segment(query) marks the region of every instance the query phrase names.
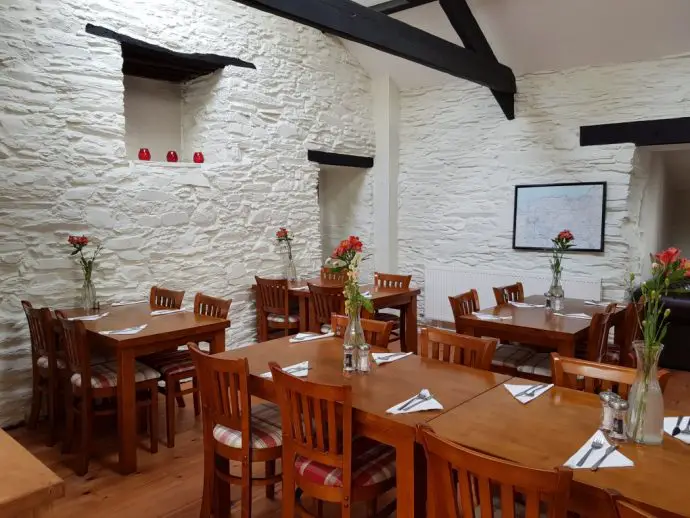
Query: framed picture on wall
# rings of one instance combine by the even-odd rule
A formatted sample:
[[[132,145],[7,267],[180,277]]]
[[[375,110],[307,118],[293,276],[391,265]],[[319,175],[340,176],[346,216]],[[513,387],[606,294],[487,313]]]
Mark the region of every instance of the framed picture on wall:
[[[553,244],[551,240],[562,230],[567,229],[571,231],[575,238],[571,251],[592,252],[602,252],[604,248],[604,232],[606,209],[606,182],[585,182],[577,183],[518,185],[515,188],[513,232],[513,249],[542,250],[551,248]]]

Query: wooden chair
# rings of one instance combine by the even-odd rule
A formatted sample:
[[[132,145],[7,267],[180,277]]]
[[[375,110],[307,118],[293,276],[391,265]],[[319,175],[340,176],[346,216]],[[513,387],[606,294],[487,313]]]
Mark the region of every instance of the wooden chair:
[[[345,270],[336,272],[329,268],[322,267],[320,273],[321,281],[333,283],[344,284],[347,279],[347,274]]]
[[[49,308],[35,308],[27,301],[21,301],[28,322],[31,346],[33,385],[31,409],[27,424],[28,428],[32,429],[36,428],[42,406],[43,398],[45,396],[47,403],[49,430],[47,445],[52,447],[57,441],[58,427],[56,422],[63,402],[59,400],[61,377],[66,365],[63,359],[57,354],[56,323],[54,316]]]
[[[257,313],[259,342],[268,341],[270,330],[282,330],[285,336],[289,335],[291,331],[295,331],[299,329],[300,323],[299,315],[290,313],[288,284],[287,279],[279,279],[261,278],[255,277],[257,288]]]
[[[412,277],[411,275],[406,275],[390,274],[375,272],[374,277],[374,285],[376,288],[401,289],[408,289],[410,285]],[[401,307],[386,308],[387,309],[392,309],[397,311],[397,313],[393,313],[382,311],[377,311],[374,318],[378,320],[393,322],[393,328],[390,339],[392,341],[399,340],[404,331],[405,322],[401,317]]]
[[[96,416],[117,414],[117,395],[118,365],[115,361],[91,365],[90,353],[83,321],[68,321],[61,313],[57,312],[58,320],[62,335],[66,366],[68,374],[65,378],[66,420],[65,441],[63,451],[71,452],[74,432],[75,414],[79,414],[81,431],[81,444],[76,473],[84,476],[88,471],[91,449],[93,420]],[[158,372],[138,362],[135,362],[135,375],[137,396],[136,403],[137,407],[146,408],[149,427],[151,453],[156,453],[158,449],[158,420],[157,385],[160,376]]]
[[[153,286],[150,291],[150,305],[153,307],[173,309],[180,309],[184,297],[185,291],[176,291],[163,288],[157,286]]]
[[[388,348],[390,335],[393,324],[392,322],[384,322],[376,320],[366,319],[361,319],[361,323],[367,343],[373,346]],[[331,318],[331,327],[336,337],[343,338],[349,321],[348,316],[333,314]]]
[[[351,387],[318,384],[297,378],[284,372],[274,361],[270,365],[281,411],[283,434],[283,516],[316,516],[306,510],[296,496],[296,487],[317,501],[317,516],[321,516],[321,501],[340,503],[342,518],[351,518],[352,503],[368,501],[368,517],[386,516],[393,511],[395,503],[389,504],[377,513],[376,498],[395,486],[395,449],[364,437],[352,437],[352,404]]]
[[[635,303],[629,303],[625,310],[625,338],[622,344],[619,353],[618,362],[620,366],[635,367],[636,361],[632,344],[637,340],[642,339],[642,334],[640,324],[644,319],[645,303],[644,297],[642,297]]]
[[[609,344],[609,335],[612,325],[612,317],[616,307],[614,302],[612,311],[607,307],[604,312],[595,313],[592,317],[588,335],[586,358],[590,361],[601,362],[607,353]]]
[[[463,330],[460,324],[460,317],[471,314],[480,310],[480,307],[478,293],[474,288],[469,291],[455,296],[450,296],[448,297],[452,310],[455,322],[456,332],[461,333]]]
[[[309,324],[311,332],[317,332],[326,333],[331,331],[331,315],[334,313],[339,314],[343,314],[345,310],[345,301],[342,286],[319,286],[309,283],[308,286],[311,294],[311,298],[309,306],[310,310]]]
[[[429,518],[466,518],[499,516],[495,509],[500,506],[500,516],[507,517],[539,518],[542,514],[551,518],[566,518],[570,488],[573,474],[572,470],[561,467],[551,470],[531,468],[469,449],[439,437],[430,428],[418,424],[417,437],[424,447],[427,460],[428,486],[427,505]]]
[[[553,380],[554,385],[595,393],[606,390],[616,391],[623,398],[627,398],[630,387],[634,381],[636,373],[636,369],[572,358],[562,357],[556,353],[551,353]],[[671,374],[669,370],[661,369],[657,372],[662,391],[664,390]]]
[[[628,501],[617,492],[613,490],[607,490],[607,492],[611,498],[611,511],[610,515],[615,518],[656,518],[661,515],[654,514],[637,506],[631,502]]]
[[[216,358],[200,350],[196,344],[190,343],[188,347],[198,372],[202,406],[204,466],[204,476],[201,517],[208,518],[212,513],[212,503],[230,499],[229,485],[242,485],[241,516],[247,518],[251,516],[252,486],[265,486],[266,497],[272,499],[275,494],[275,484],[281,481],[281,475],[275,475],[276,460],[281,458],[283,437],[280,425],[280,408],[270,403],[252,407],[248,384],[249,369],[247,358],[233,360]],[[252,474],[253,462],[265,462],[265,478],[255,478]],[[235,476],[230,473],[230,461],[241,462],[241,476]]]
[[[175,401],[181,407],[185,407],[184,400],[185,395],[192,394],[195,417],[199,415],[200,411],[198,388],[198,376],[191,356],[188,350],[175,350],[173,351],[166,351],[142,357],[140,361],[161,373],[165,386],[159,386],[158,390],[166,397],[166,444],[169,449],[175,446]],[[194,313],[223,319],[227,319],[232,301],[197,293],[194,302]],[[191,384],[187,383],[186,389],[182,387],[182,380],[191,380]]]
[[[442,361],[484,370],[491,370],[491,364],[498,340],[489,338],[479,338],[460,334],[446,330],[434,328],[422,328],[420,334],[420,356],[427,357]]]
[[[511,302],[524,302],[524,290],[521,281],[514,284],[501,287],[494,287],[493,290],[497,306]]]

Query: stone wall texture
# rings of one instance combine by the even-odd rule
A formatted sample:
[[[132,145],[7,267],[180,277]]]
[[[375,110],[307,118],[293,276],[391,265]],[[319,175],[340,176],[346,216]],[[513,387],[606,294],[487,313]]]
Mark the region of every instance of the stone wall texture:
[[[101,302],[144,297],[153,283],[188,291],[184,303],[190,305],[197,290],[233,299],[228,347],[240,346],[254,340],[254,307],[249,288],[255,276],[281,273],[281,261],[273,241],[275,228],[285,224],[293,230],[299,273],[317,271],[321,256],[317,191],[318,167],[306,160],[307,147],[347,153],[372,154],[374,145],[369,78],[335,38],[226,0],[137,0],[90,2],[79,0],[15,0],[0,3],[0,173],[4,185],[0,194],[0,276],[3,288],[0,300],[0,426],[23,420],[30,391],[30,344],[20,301],[26,299],[39,306],[72,307],[77,301],[81,271],[68,256],[67,235],[84,233],[103,242],[104,252],[93,276]],[[231,67],[183,87],[183,157],[197,150],[203,150],[208,162],[202,166],[128,162],[125,153],[122,64],[119,44],[84,33],[87,21],[177,50],[188,52],[215,52],[255,62],[257,71]]]
[[[616,297],[622,295],[625,271],[639,272],[649,250],[641,251],[642,244],[650,240],[642,234],[641,207],[648,178],[635,164],[639,161],[633,145],[579,147],[579,126],[584,125],[687,116],[690,112],[690,57],[684,56],[654,61],[529,75],[519,78],[515,121],[506,120],[488,89],[457,81],[441,87],[402,92],[401,97],[399,205],[399,270],[412,274],[417,282],[423,284],[425,263],[436,263],[515,273],[517,280],[521,272],[547,270],[549,261],[545,254],[512,250],[513,201],[515,184],[593,181],[608,181],[604,254],[573,254],[566,259],[564,276],[581,276],[603,278],[603,297]],[[630,181],[636,168],[635,181]]]

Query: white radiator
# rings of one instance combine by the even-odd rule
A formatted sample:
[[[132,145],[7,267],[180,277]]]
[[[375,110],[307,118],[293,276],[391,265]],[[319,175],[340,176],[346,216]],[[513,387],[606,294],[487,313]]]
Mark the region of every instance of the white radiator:
[[[551,280],[550,270],[546,270],[541,274],[518,272],[506,272],[470,270],[438,265],[426,265],[424,290],[425,310],[424,318],[428,319],[452,322],[453,317],[449,302],[447,297],[468,291],[473,288],[477,290],[479,295],[480,307],[485,308],[495,306],[495,299],[491,288],[511,284],[519,281],[523,283],[525,296],[534,295],[542,295],[548,290]],[[563,287],[567,298],[573,298],[599,301],[601,297],[601,279],[587,278],[563,277]]]

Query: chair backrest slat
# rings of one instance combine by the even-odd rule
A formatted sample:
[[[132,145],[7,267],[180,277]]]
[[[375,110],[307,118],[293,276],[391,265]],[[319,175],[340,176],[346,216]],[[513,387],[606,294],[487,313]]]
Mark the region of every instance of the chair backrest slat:
[[[410,275],[388,274],[387,273],[375,272],[374,277],[374,285],[380,288],[401,289],[405,289],[409,288],[412,276]]]
[[[83,380],[91,380],[91,375],[90,349],[88,347],[85,324],[80,320],[69,321],[62,312],[56,311],[57,320],[61,333],[61,338],[64,357],[68,368],[70,372],[80,374]],[[90,390],[91,383],[81,383],[81,390]]]
[[[625,331],[624,338],[619,355],[619,364],[623,366],[634,367],[636,363],[633,354],[633,349],[632,345],[634,341],[641,339],[641,330],[640,323],[644,320],[645,302],[644,296],[635,303],[629,303],[625,310]]]
[[[34,362],[41,356],[47,356],[50,363],[55,361],[56,349],[55,320],[49,308],[35,308],[27,301],[22,301],[21,303],[27,319]]]
[[[454,317],[456,329],[457,332],[462,332],[462,327],[460,324],[460,317],[471,314],[480,310],[479,298],[477,290],[471,289],[470,291],[454,296],[450,296],[448,297]]]
[[[330,268],[322,267],[320,273],[320,277],[322,281],[333,283],[344,284],[347,279],[347,272],[344,270],[336,271]]]
[[[497,339],[472,337],[441,329],[433,328],[422,328],[420,332],[420,356],[429,357],[446,362],[452,362],[456,364],[486,370],[490,370],[497,343]]]
[[[374,346],[387,348],[388,346],[393,325],[393,321],[382,321],[367,319],[361,319],[360,321],[367,343]],[[349,317],[342,315],[333,314],[331,317],[331,328],[336,337],[343,338],[347,327],[349,323]]]
[[[588,360],[600,362],[606,354],[608,346],[608,338],[612,325],[612,320],[613,313],[605,311],[595,313],[592,317],[590,325],[588,337],[587,354]]]
[[[198,315],[204,315],[223,319],[227,319],[232,301],[231,299],[223,299],[209,296],[200,292],[196,294],[194,301],[194,313]]]
[[[516,284],[499,287],[494,287],[493,290],[497,305],[501,305],[510,302],[524,302],[524,290],[521,282],[514,283]]]
[[[180,309],[181,307],[185,292],[184,290],[178,291],[168,289],[157,286],[153,286],[150,291],[150,305],[156,307],[174,309]]]
[[[268,313],[286,316],[286,318],[289,314],[289,300],[288,283],[287,279],[281,279],[261,278],[255,276],[261,309],[264,313]]]
[[[311,295],[311,302],[313,309],[313,314],[318,324],[331,324],[331,317],[333,313],[338,314],[344,313],[344,295],[342,286],[319,286],[309,283],[308,285]]]

